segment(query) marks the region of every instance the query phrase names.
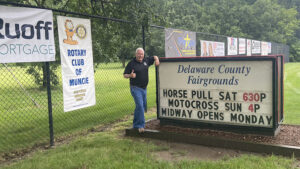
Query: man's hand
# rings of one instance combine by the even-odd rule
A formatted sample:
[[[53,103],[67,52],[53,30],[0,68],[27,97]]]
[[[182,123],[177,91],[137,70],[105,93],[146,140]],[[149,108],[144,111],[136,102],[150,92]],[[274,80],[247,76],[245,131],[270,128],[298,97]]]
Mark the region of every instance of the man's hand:
[[[135,74],[133,68],[132,71],[130,75],[130,78],[136,78],[136,72]]]
[[[130,74],[125,74],[123,75],[125,79],[126,78],[136,78],[136,72],[135,74],[133,68],[132,71]]]
[[[157,56],[153,56],[154,58],[155,66],[158,66],[160,64],[159,59]]]

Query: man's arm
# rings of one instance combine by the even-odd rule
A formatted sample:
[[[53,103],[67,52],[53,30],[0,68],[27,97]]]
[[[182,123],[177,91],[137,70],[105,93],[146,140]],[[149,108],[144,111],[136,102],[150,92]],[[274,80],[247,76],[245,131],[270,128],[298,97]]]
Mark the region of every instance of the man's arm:
[[[135,74],[133,68],[132,71],[130,74],[125,74],[123,75],[125,79],[126,78],[136,78],[136,72]]]
[[[160,64],[159,59],[157,56],[153,56],[154,58],[155,66],[158,66]]]

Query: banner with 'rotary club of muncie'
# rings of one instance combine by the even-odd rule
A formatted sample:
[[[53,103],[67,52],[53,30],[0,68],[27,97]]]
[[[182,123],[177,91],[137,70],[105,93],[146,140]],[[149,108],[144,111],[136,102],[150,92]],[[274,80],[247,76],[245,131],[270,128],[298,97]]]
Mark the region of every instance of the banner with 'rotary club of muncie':
[[[0,63],[6,63],[29,62],[40,62],[55,61],[55,48],[53,28],[53,19],[51,10],[40,9],[26,8],[16,7],[0,6]]]
[[[84,19],[68,17],[58,16],[57,18],[59,38],[62,71],[63,89],[64,107],[64,111],[66,112],[90,106],[95,105],[96,101],[95,96],[94,75],[93,60],[92,45],[90,19]]]

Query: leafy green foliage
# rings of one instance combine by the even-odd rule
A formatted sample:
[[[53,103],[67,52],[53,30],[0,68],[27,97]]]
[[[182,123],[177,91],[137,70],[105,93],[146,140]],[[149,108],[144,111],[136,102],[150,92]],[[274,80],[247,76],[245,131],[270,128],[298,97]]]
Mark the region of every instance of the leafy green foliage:
[[[290,51],[291,61],[300,61],[299,43],[300,33],[299,21],[300,1],[298,0],[208,0],[169,0],[165,1],[155,0],[79,0],[64,0],[60,1],[54,0],[12,0],[14,2],[75,12],[106,17],[108,19],[91,18],[92,28],[93,53],[95,64],[114,62],[122,61],[124,67],[126,60],[133,58],[135,49],[142,46],[142,26],[145,30],[146,46],[146,55],[153,55],[164,56],[164,32],[155,28],[150,29],[150,25],[159,25],[174,28],[221,35],[247,38],[286,44],[290,46]],[[41,78],[45,77],[30,68],[29,72],[36,78],[36,82],[41,84]],[[56,57],[58,63],[60,60],[59,51],[57,46]],[[58,13],[54,12],[54,19],[56,19],[56,15],[63,15],[63,13]],[[109,20],[109,18],[117,18],[117,22]],[[56,47],[58,43],[56,39]]]
[[[34,65],[36,66],[29,66],[26,71],[26,73],[30,74],[33,77],[36,84],[45,87],[46,85],[46,77],[43,76],[47,74],[45,72],[44,74],[46,68],[45,65],[35,64]],[[57,74],[56,73],[58,65],[57,64],[53,64],[51,67],[50,72],[50,82],[53,86],[57,86],[59,83],[59,78]]]
[[[214,34],[237,37],[242,37],[252,39],[282,43],[286,44],[290,46],[290,50],[292,61],[297,61],[300,56],[297,48],[300,34],[299,19],[300,0],[294,0],[289,1],[279,0],[202,0],[193,1],[189,0],[168,0],[160,4],[161,6],[158,11],[159,15],[163,16],[167,26],[168,27],[207,33]],[[214,40],[215,37],[201,37],[210,40]]]
[[[283,43],[287,43],[290,38],[294,36],[295,30],[299,29],[299,22],[296,17],[297,12],[294,8],[286,9],[279,5],[273,0],[258,0],[254,1],[236,0],[219,0],[209,1],[201,0],[197,1],[181,0],[169,0],[165,5],[165,9],[164,13],[169,27],[178,28],[200,32],[212,33],[222,35],[230,36],[251,38],[259,40],[272,41]]]

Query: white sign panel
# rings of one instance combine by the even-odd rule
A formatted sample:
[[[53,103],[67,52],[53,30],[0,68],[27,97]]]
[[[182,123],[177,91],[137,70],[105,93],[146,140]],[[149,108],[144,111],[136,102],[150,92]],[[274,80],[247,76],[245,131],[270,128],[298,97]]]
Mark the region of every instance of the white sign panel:
[[[268,46],[268,42],[263,42],[262,40],[261,45],[261,55],[268,55],[268,49],[269,51]]]
[[[32,62],[40,62],[55,61],[55,50],[54,35],[53,31],[54,27],[53,23],[52,12],[51,10],[40,9],[26,8],[16,7],[0,6],[0,63]]]
[[[223,42],[219,42],[209,41],[200,40],[201,48],[201,56],[225,56],[225,46]]]
[[[238,50],[237,46],[238,48],[237,42],[238,44],[237,39],[238,38],[231,37],[227,37],[228,51],[228,55],[236,55],[238,54]]]
[[[260,54],[261,52],[261,42],[256,40],[252,40],[252,47],[251,45],[252,49],[251,51],[252,53],[253,54]]]
[[[165,62],[161,62],[159,69],[159,118],[182,120],[199,121],[212,123],[272,128],[273,124],[273,117],[272,70],[272,61],[259,60],[243,61],[224,61],[205,61]]]
[[[242,38],[239,38],[239,54],[246,54],[246,39]]]
[[[272,52],[272,43],[270,42],[268,42],[268,54],[271,54]]]
[[[84,19],[74,18],[68,17],[58,16],[57,19],[58,24],[59,40],[61,57],[62,73],[63,86],[64,106],[64,110],[65,112],[74,110],[90,106],[95,105],[96,101],[95,97],[94,74],[93,62],[92,43],[91,34],[90,19]]]
[[[251,56],[252,45],[251,40],[252,39],[247,39],[247,56]]]

